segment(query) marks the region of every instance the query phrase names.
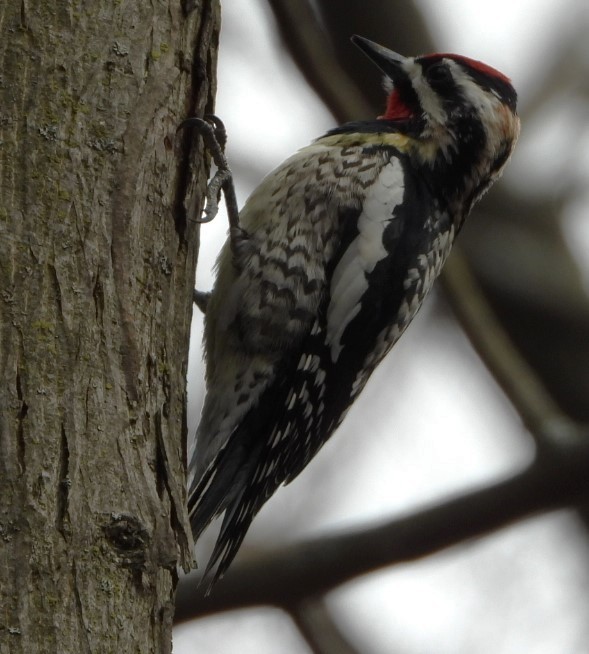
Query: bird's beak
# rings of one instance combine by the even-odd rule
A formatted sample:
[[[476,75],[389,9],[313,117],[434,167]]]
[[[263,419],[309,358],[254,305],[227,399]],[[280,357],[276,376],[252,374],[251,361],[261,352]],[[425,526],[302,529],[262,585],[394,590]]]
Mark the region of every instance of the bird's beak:
[[[358,35],[353,35],[350,40],[377,65],[385,75],[395,82],[401,78],[406,79],[407,74],[403,69],[403,65],[408,59],[370,40]]]

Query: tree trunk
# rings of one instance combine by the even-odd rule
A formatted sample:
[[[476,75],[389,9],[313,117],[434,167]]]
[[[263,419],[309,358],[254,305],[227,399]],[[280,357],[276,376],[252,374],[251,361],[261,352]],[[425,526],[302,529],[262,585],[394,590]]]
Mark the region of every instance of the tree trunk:
[[[180,134],[175,146],[175,129],[184,117],[212,110],[219,19],[218,0],[203,0],[188,14],[177,0],[84,3],[4,0],[0,14],[0,653],[170,652],[176,565],[190,566],[192,545],[185,510],[186,370],[198,236],[198,226],[186,215],[192,194],[197,213],[206,181],[205,166],[192,169],[191,135]]]

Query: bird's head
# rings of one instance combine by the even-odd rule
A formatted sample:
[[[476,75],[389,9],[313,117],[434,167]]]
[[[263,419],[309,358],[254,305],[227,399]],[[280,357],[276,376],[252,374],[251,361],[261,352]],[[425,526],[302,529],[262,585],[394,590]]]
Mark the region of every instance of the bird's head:
[[[380,120],[395,124],[398,131],[412,136],[419,144],[416,151],[423,162],[438,170],[450,162],[467,170],[477,170],[480,183],[486,187],[499,175],[510,156],[518,136],[520,124],[516,109],[517,95],[509,79],[499,71],[481,62],[456,54],[434,54],[415,57],[404,57],[363,37],[355,36],[351,39],[385,74],[385,87],[388,93],[386,109]]]

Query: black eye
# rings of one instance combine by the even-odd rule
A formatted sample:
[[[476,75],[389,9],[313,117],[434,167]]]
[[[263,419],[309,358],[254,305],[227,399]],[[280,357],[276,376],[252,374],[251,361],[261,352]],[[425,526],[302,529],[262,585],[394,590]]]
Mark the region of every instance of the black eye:
[[[446,85],[452,82],[453,79],[450,71],[444,63],[440,62],[429,67],[426,72],[426,80],[433,86],[439,86]]]

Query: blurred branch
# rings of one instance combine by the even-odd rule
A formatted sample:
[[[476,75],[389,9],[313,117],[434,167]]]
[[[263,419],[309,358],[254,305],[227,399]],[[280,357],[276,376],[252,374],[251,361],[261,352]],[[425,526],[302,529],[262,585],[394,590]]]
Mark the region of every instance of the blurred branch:
[[[332,111],[338,121],[345,121],[349,113],[358,116],[371,114],[370,104],[365,102],[358,88],[344,70],[337,59],[328,36],[323,29],[313,9],[307,0],[267,0],[275,17],[282,38],[299,69],[309,84]],[[345,107],[345,111],[339,112],[338,109]]]
[[[550,57],[546,57],[546,66],[542,69],[543,77],[529,96],[524,106],[520,112],[522,119],[531,117],[556,98],[561,97],[572,88],[576,88],[578,92],[587,93],[587,63],[583,51],[586,35],[586,25],[584,21],[579,21],[574,29],[574,33],[558,42],[555,50]],[[549,84],[544,83],[548,78]]]
[[[399,563],[413,561],[473,538],[487,534],[528,516],[575,504],[589,496],[589,439],[587,434],[572,434],[566,429],[545,446],[541,456],[525,470],[505,480],[378,526],[341,534],[327,536],[264,552],[233,566],[227,577],[216,586],[209,597],[204,597],[194,574],[180,579],[176,597],[176,621],[181,622],[216,612],[259,605],[271,605],[293,612],[307,598],[320,596],[357,577]]]
[[[511,191],[505,183],[495,187],[479,206],[461,234],[459,243],[488,304],[515,347],[562,411],[577,422],[589,422],[589,338],[589,301],[578,266],[572,257],[562,232],[558,216],[567,207],[564,198],[550,199],[538,195],[526,198]]]
[[[552,445],[554,433],[559,434],[564,430],[575,431],[575,425],[561,410],[508,337],[486,300],[459,246],[455,246],[451,256],[445,266],[442,278],[450,302],[471,342],[499,385],[500,385],[538,445]]]
[[[350,42],[350,36],[355,33],[369,38],[401,54],[412,55],[434,51],[433,39],[426,24],[424,13],[419,3],[414,0],[365,0],[361,3],[356,0],[312,0],[321,18],[323,28],[333,48],[338,63],[360,89],[363,98],[370,103],[371,108],[367,114],[353,114],[349,111],[347,120],[357,120],[363,118],[373,118],[384,106],[384,95],[382,89],[382,74],[365,56],[358,56],[358,51]]]
[[[353,646],[343,634],[332,617],[323,599],[307,599],[289,610],[291,617],[314,654],[360,654],[358,650]]]
[[[412,1],[394,2],[387,0],[373,0],[369,3],[359,3],[355,0],[341,0],[337,2],[318,0],[316,4],[324,22],[308,0],[268,0],[285,46],[302,74],[339,123],[364,117],[375,117],[374,106],[384,103],[380,81],[382,76],[375,67],[362,57],[350,41],[350,36],[356,32],[383,43],[393,45],[402,52],[411,52],[410,43],[416,41],[423,43],[423,49],[428,51],[431,38],[420,13]],[[338,22],[339,30],[325,29],[333,26],[334,21]]]

